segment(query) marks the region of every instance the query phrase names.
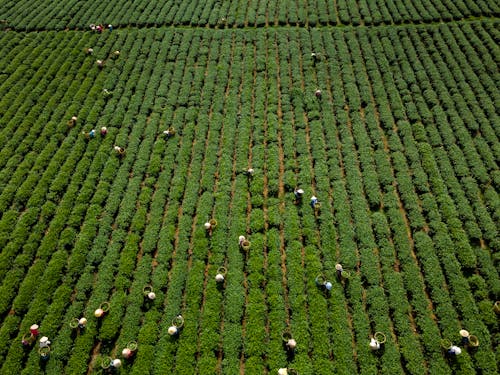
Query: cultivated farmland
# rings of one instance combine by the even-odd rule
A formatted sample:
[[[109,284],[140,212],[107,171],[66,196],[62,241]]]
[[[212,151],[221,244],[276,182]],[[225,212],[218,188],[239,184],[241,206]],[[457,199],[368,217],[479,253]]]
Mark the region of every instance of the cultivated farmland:
[[[500,168],[500,19],[500,4],[493,0],[354,1],[146,1],[3,1],[0,8],[0,375],[123,373],[128,374],[277,374],[280,368],[294,369],[300,374],[497,374],[500,370]],[[370,340],[376,332],[384,333],[386,341],[379,350],[370,350]],[[479,345],[461,344],[461,328],[477,338]],[[50,352],[45,359],[40,353],[40,337],[48,336]],[[180,314],[185,324],[172,336],[171,327]],[[284,332],[297,341],[292,351],[283,340]],[[138,344],[128,359],[121,352],[132,342]],[[446,353],[452,342],[462,349],[457,356]],[[103,32],[92,31],[88,25],[105,23]],[[99,307],[110,309],[100,318],[94,314]],[[296,188],[304,189],[302,201],[293,195]],[[248,249],[239,245],[239,235],[249,241]],[[31,325],[38,324],[39,335],[30,336]],[[338,278],[336,267],[340,262],[346,274]],[[204,226],[211,218],[218,223],[208,231]],[[320,204],[314,210],[309,202],[316,195]],[[122,362],[118,370],[109,361],[118,357]],[[319,275],[331,285],[317,284]]]

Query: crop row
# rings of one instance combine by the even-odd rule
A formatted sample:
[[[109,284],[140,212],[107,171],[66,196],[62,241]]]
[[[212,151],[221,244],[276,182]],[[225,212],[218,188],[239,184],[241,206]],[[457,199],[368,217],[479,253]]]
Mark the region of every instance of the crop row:
[[[499,328],[490,306],[500,296],[494,253],[498,248],[498,136],[496,132],[494,70],[475,63],[478,50],[491,63],[497,64],[492,24],[487,21],[448,26],[404,27],[399,30],[321,31],[293,30],[253,31],[156,29],[80,35],[76,32],[27,35],[9,42],[14,51],[5,59],[20,57],[15,66],[0,62],[9,73],[0,83],[2,94],[2,156],[0,286],[2,293],[0,340],[1,373],[38,373],[40,364],[36,350],[22,350],[20,339],[34,321],[53,342],[47,372],[87,373],[89,367],[98,368],[100,355],[118,356],[128,341],[136,340],[140,347],[133,361],[124,364],[123,373],[266,373],[288,364],[303,373],[360,372],[412,373],[469,371],[480,366],[486,374],[497,371],[492,333]],[[456,340],[459,328],[469,329],[481,339],[479,350],[450,363],[441,353],[439,338]],[[367,344],[374,331],[383,331],[388,338],[383,354],[374,356]],[[287,358],[280,337],[289,328],[299,344],[295,355]],[[166,332],[176,314],[182,314],[187,324],[176,339]],[[315,284],[315,277],[322,272],[334,283],[329,299]],[[340,262],[353,274],[347,282],[335,281],[335,263]],[[106,136],[88,140],[80,132],[105,126],[110,130]],[[89,326],[77,333],[69,328],[69,320],[85,315]],[[92,315],[101,302],[109,301],[112,309],[102,321]],[[478,130],[454,119],[467,113],[482,123]],[[141,288],[150,283],[158,296],[154,302],[145,303]],[[292,204],[295,185],[306,190],[303,204]],[[229,269],[222,287],[213,280],[219,266]],[[236,240],[243,234],[252,242],[249,252],[241,251]],[[210,237],[202,224],[213,216],[219,223]],[[313,193],[323,205],[316,215],[307,203]],[[177,134],[166,141],[160,134],[170,125]],[[115,143],[127,149],[122,159],[112,153]],[[80,118],[72,129],[65,123],[73,114]],[[239,173],[251,166],[256,172],[252,178]],[[102,71],[95,66],[96,57],[107,60]],[[94,47],[95,56],[84,55],[83,47]],[[115,49],[122,51],[118,59],[106,59]],[[312,50],[321,56],[316,63],[310,56]],[[33,46],[32,51],[15,48],[22,45]],[[113,93],[103,98],[104,87]],[[321,99],[313,94],[321,88]]]
[[[41,29],[62,30],[69,28],[87,29],[89,25],[103,23],[121,27],[128,26],[144,26],[177,25],[223,27],[235,27],[279,25],[306,25],[310,26],[323,25],[368,25],[418,23],[458,20],[469,17],[496,16],[500,15],[500,6],[493,0],[474,1],[470,0],[406,1],[397,0],[382,2],[377,2],[362,0],[341,0],[333,3],[321,0],[311,2],[301,1],[270,2],[248,1],[232,1],[221,4],[213,0],[201,3],[197,0],[180,2],[171,0],[166,2],[152,3],[145,1],[120,1],[106,2],[88,1],[83,4],[76,0],[72,0],[56,3],[47,0],[31,1],[25,0],[20,2],[6,1],[0,6],[0,19],[4,21],[1,26],[18,30],[37,30]]]

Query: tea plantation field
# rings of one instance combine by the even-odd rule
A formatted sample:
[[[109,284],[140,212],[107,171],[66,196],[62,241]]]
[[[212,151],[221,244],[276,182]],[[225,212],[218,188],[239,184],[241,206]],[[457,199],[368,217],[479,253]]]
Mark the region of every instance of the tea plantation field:
[[[299,374],[303,375],[366,374],[496,375],[500,370],[500,2],[493,0],[400,0],[166,1],[128,0],[94,1],[4,0],[0,5],[0,374],[186,374]],[[369,343],[376,334],[381,348],[372,350]],[[447,353],[452,344],[462,351],[457,355]],[[471,336],[463,340],[459,330],[467,330]],[[300,188],[305,193],[298,199],[293,192]]]

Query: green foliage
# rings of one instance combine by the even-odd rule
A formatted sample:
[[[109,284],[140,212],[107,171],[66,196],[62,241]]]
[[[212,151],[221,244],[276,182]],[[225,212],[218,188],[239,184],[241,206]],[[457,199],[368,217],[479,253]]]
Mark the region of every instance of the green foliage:
[[[498,371],[498,320],[492,306],[500,297],[498,222],[500,218],[497,71],[499,6],[491,1],[478,2],[422,1],[403,6],[398,2],[327,1],[309,2],[207,2],[202,8],[196,3],[114,2],[96,7],[70,0],[59,3],[40,1],[31,7],[9,1],[1,5],[0,71],[0,373],[100,373],[98,359],[105,356],[117,357],[130,341],[137,341],[138,351],[119,370],[125,374],[261,374],[292,366],[302,374],[325,373],[444,374]],[[439,345],[442,338],[458,342],[458,330],[467,329],[481,340],[477,352],[464,348],[462,357],[449,362]],[[34,322],[52,342],[50,360],[41,363],[36,346],[23,348],[20,340]],[[377,330],[387,335],[383,351],[372,353],[367,343]],[[107,21],[116,27],[99,34],[87,30],[90,23]],[[288,330],[297,342],[296,351],[288,352],[281,335]],[[167,331],[179,313],[185,324],[173,337]],[[84,316],[88,321],[86,328],[72,329],[69,322]],[[100,319],[93,312],[106,301],[111,309]],[[329,292],[315,281],[320,274],[333,284]],[[350,273],[349,279],[337,278],[337,262]],[[247,251],[237,244],[241,234],[252,243]],[[322,206],[315,210],[308,204],[314,194]],[[144,295],[144,287],[154,289],[154,301]],[[175,136],[165,139],[163,130],[174,127]],[[293,195],[296,186],[306,191],[300,200]],[[227,271],[222,283],[214,278],[223,268]],[[203,225],[212,218],[218,223],[208,231]],[[96,137],[88,139],[81,133],[96,129]],[[126,149],[122,156],[114,153],[115,144]],[[96,69],[95,59],[104,59],[104,69]],[[94,55],[82,52],[92,46]],[[251,177],[242,172],[253,167]]]

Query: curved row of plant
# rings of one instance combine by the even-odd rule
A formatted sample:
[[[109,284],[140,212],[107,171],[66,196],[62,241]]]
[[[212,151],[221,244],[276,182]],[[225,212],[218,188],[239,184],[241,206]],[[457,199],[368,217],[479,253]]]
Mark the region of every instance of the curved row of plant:
[[[2,284],[1,373],[40,371],[38,352],[21,348],[20,339],[34,321],[40,323],[42,332],[53,340],[52,354],[45,366],[51,372],[86,373],[89,367],[99,369],[101,356],[117,357],[128,341],[138,341],[139,349],[133,360],[124,364],[123,373],[267,373],[288,365],[301,373],[342,372],[376,373],[468,372],[480,366],[487,374],[497,371],[494,349],[498,324],[491,308],[498,295],[496,264],[498,196],[495,192],[498,155],[493,85],[495,71],[481,67],[474,57],[479,50],[495,65],[494,31],[488,21],[451,27],[325,31],[289,30],[266,31],[190,30],[119,31],[104,35],[87,34],[81,41],[74,33],[65,33],[65,44],[51,43],[59,34],[35,37],[36,43],[18,38],[17,44],[49,46],[53,51],[37,61],[28,52],[0,86],[5,94],[5,128],[1,140],[14,156],[4,153],[1,192]],[[479,337],[481,347],[451,363],[445,360],[439,338],[458,340],[458,329],[466,328]],[[370,352],[368,340],[377,330],[387,334],[385,349],[379,357]],[[295,355],[287,357],[280,334],[289,328],[299,344]],[[171,337],[167,331],[175,315],[182,314],[186,323],[179,337]],[[315,283],[315,277],[322,273],[333,282],[330,299]],[[110,130],[106,137],[86,140],[80,132],[105,126]],[[15,85],[9,76],[24,77],[24,60],[37,79],[23,81],[27,88]],[[117,49],[122,53],[98,71],[94,60]],[[338,261],[352,273],[347,282],[336,282],[335,266]],[[77,333],[67,323],[81,315],[89,318],[88,326]],[[110,301],[111,311],[100,321],[92,315],[101,302]],[[468,112],[482,124],[479,135],[472,122],[450,121]],[[228,269],[222,289],[213,278],[220,265]],[[210,238],[202,225],[213,216],[219,224]],[[236,241],[243,233],[252,242],[249,252],[242,251]],[[141,290],[150,283],[157,298],[148,304]],[[306,190],[302,204],[293,204],[296,185]],[[311,195],[319,197],[321,208],[316,214],[308,203]],[[19,116],[35,116],[40,120],[16,126]],[[112,153],[115,143],[127,149],[122,159]],[[171,125],[177,134],[166,141],[161,132]],[[80,120],[69,130],[66,122],[75,112]],[[82,50],[93,43],[96,56],[83,55]],[[240,173],[249,167],[256,169],[253,178]],[[29,96],[34,106],[17,105]],[[104,87],[112,91],[112,96],[102,97]]]
[[[75,0],[70,0],[56,3],[45,0],[16,2],[11,0],[3,3],[0,7],[1,28],[30,31],[41,30],[88,29],[90,24],[104,24],[106,30],[109,23],[115,27],[136,26],[140,27],[175,26],[243,27],[252,26],[260,27],[278,25],[316,26],[323,25],[367,25],[446,22],[471,17],[497,17],[500,13],[500,6],[493,0],[474,1],[470,0],[453,1],[449,0],[404,2],[400,1],[372,2],[364,0],[342,0],[332,3],[322,0],[312,2],[298,1],[288,1],[281,3],[275,1],[265,2],[253,1],[242,3],[238,1],[225,2],[221,4],[213,0],[201,3],[197,1],[150,3],[146,1],[129,2],[116,0],[112,2],[87,1],[83,4]]]

